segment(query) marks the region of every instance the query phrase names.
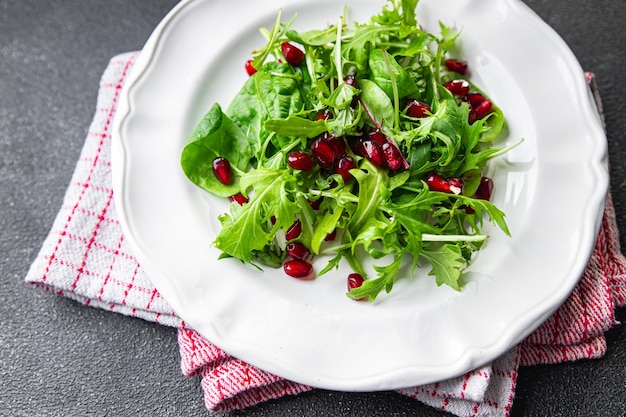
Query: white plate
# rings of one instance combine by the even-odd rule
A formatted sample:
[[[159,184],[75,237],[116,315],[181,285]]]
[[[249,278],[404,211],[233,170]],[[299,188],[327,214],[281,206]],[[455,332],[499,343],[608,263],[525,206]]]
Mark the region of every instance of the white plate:
[[[496,358],[528,335],[564,301],[580,277],[593,248],[608,184],[606,140],[579,65],[563,41],[519,0],[421,0],[418,10],[419,21],[430,31],[438,31],[438,20],[462,27],[460,56],[469,61],[473,78],[502,107],[510,125],[506,144],[525,138],[525,142],[490,167],[495,176],[494,202],[505,211],[513,237],[509,239],[498,230],[489,227],[490,241],[476,258],[462,292],[435,286],[433,278],[423,275],[399,281],[390,295],[381,295],[374,304],[353,302],[345,297],[346,268],[307,283],[289,278],[280,270],[257,271],[234,260],[217,260],[218,253],[210,245],[220,228],[216,217],[227,205],[188,182],[179,165],[180,153],[195,125],[215,101],[226,106],[247,77],[242,66],[253,49],[264,44],[257,27],[271,26],[280,7],[286,20],[297,11],[296,29],[314,29],[336,21],[347,3],[351,19],[363,22],[382,7],[383,0],[268,0],[194,0],[181,2],[158,26],[144,48],[123,91],[114,128],[114,185],[117,208],[127,237],[139,261],[175,312],[191,327],[234,356],[290,380],[335,390],[381,390],[418,385],[456,376]],[[325,261],[321,258],[314,264],[318,271]]]

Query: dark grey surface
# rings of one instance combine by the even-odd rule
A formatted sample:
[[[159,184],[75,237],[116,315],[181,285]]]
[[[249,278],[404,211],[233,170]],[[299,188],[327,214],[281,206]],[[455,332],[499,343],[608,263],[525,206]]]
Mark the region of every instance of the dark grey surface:
[[[23,280],[48,231],[59,208],[95,109],[98,81],[110,57],[121,52],[140,49],[158,22],[177,2],[173,0],[58,0],[54,1],[0,0],[0,290],[0,416],[207,416],[198,379],[187,379],[180,373],[176,330],[88,307],[27,286]],[[625,0],[526,0],[568,43],[586,70],[596,72],[606,111],[613,191],[622,245],[626,247],[626,39],[623,27],[626,16]],[[599,360],[521,368],[512,416],[626,416],[626,324],[609,331],[607,356]],[[393,393],[339,393],[320,390],[275,401],[228,415],[271,416],[437,416],[448,415]],[[617,317],[626,320],[624,308]]]

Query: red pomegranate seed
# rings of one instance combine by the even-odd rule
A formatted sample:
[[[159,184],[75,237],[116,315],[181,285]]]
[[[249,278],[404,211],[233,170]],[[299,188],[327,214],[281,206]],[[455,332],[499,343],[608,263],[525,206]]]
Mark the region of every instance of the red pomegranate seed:
[[[212,169],[214,174],[218,180],[223,184],[227,185],[232,182],[232,175],[230,162],[226,158],[222,157],[216,157],[212,162]]]
[[[464,97],[469,93],[470,85],[466,80],[460,79],[456,79],[458,80],[453,80],[448,82],[444,84],[445,88],[449,90],[452,94],[460,97]]]
[[[323,168],[332,168],[334,161],[339,154],[339,141],[334,137],[324,134],[316,139],[311,146],[311,153],[319,165]],[[344,153],[345,151],[345,142],[344,144]]]
[[[432,112],[431,108],[426,104],[415,99],[411,99],[405,104],[406,111],[406,115],[413,118],[421,118],[428,117]]]
[[[295,67],[300,65],[304,57],[304,53],[299,49],[295,46],[287,42],[283,42],[281,45],[281,49],[284,56],[288,64]]]
[[[439,175],[435,173],[432,173],[427,176],[426,181],[428,187],[431,191],[450,192],[450,186],[444,178]]]
[[[251,59],[249,60],[247,60],[245,64],[245,69],[248,75],[251,76],[258,71],[253,66],[253,60]]]
[[[455,72],[459,74],[464,75],[466,74],[468,69],[468,65],[466,61],[457,59],[448,59],[445,61],[445,65],[449,71]]]
[[[293,169],[305,171],[310,171],[314,168],[314,163],[312,159],[306,152],[302,151],[293,151],[288,154],[287,158],[287,162],[289,166]]]
[[[475,114],[475,116],[477,120],[482,119],[492,112],[493,108],[492,102],[488,100],[485,100],[479,104],[475,109],[472,109]]]
[[[348,76],[344,77],[344,83],[355,88],[358,88],[358,86],[356,78],[354,75],[346,75]]]
[[[302,226],[300,221],[296,220],[288,229],[285,234],[286,241],[290,241],[295,239],[300,236],[300,235],[302,231]]]
[[[339,156],[345,155],[347,147],[345,139],[342,137],[336,137],[338,138],[333,137],[336,150],[336,155]]]
[[[307,247],[303,244],[299,242],[291,242],[286,245],[286,251],[288,255],[295,259],[299,259],[304,260],[309,256],[310,252]]]
[[[472,92],[467,94],[464,100],[467,101],[470,107],[470,112],[468,118],[468,122],[471,124],[475,122],[476,120],[481,119],[488,115],[492,110],[493,106],[491,102],[484,97],[481,93],[476,92]]]
[[[392,171],[400,169],[403,165],[403,157],[399,149],[391,142],[388,142],[381,146],[382,148],[387,166]]]
[[[482,177],[479,185],[475,194],[475,198],[486,200],[490,200],[493,189],[493,182],[490,178],[486,177]]]
[[[333,118],[333,114],[332,113],[329,109],[325,108],[316,115],[315,120],[318,121],[323,120],[327,120]]]
[[[325,140],[329,142],[334,149],[335,157],[338,157],[346,153],[346,143],[343,137],[335,137],[327,132],[321,135]]]
[[[341,175],[345,184],[353,177],[349,170],[356,168],[356,162],[351,156],[347,155],[343,155],[336,160],[334,166],[334,173]]]
[[[462,179],[453,177],[446,180],[449,185],[449,192],[453,194],[459,195],[462,192],[464,184],[463,180]]]
[[[348,275],[347,284],[348,291],[351,291],[352,289],[361,287],[364,281],[364,279],[361,275],[356,273],[353,273]],[[369,297],[361,297],[363,298],[355,299],[357,301],[367,301]]]
[[[381,146],[377,142],[368,139],[362,142],[363,151],[364,155],[373,165],[378,167],[383,165],[385,162],[385,157]]]
[[[324,198],[323,197],[319,197],[318,199],[313,201],[309,200],[309,203],[310,207],[314,210],[319,210],[321,204]]]
[[[349,147],[354,154],[359,156],[363,156],[364,155],[363,144],[363,137],[351,136],[350,138],[349,136],[347,142]]]
[[[304,260],[298,259],[287,260],[283,265],[283,268],[286,274],[292,277],[302,279],[312,279],[313,266],[308,262]]]
[[[476,92],[471,92],[466,95],[465,99],[469,104],[471,108],[475,108],[487,99],[480,93]]]
[[[249,199],[242,194],[240,193],[238,193],[229,197],[229,200],[233,202],[237,202],[240,205],[242,205],[249,202]]]
[[[440,174],[432,173],[426,177],[426,182],[430,190],[442,192],[455,194],[457,195],[461,193],[464,185],[464,183],[461,179],[453,177],[446,179],[439,175]]]
[[[367,134],[368,139],[372,140],[376,142],[380,145],[384,145],[387,141],[387,139],[383,133],[378,128],[372,131]]]

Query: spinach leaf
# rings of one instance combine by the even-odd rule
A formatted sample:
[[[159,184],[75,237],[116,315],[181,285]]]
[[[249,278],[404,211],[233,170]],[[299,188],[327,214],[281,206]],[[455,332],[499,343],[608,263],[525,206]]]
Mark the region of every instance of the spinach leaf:
[[[415,95],[419,91],[415,82],[403,67],[399,65],[395,59],[382,49],[376,49],[371,52],[369,56],[369,66],[371,73],[371,78],[392,100],[394,96],[392,76],[397,86],[398,98],[403,98]]]
[[[212,171],[212,161],[218,157],[224,157],[228,159],[232,167],[236,168],[239,173],[248,169],[252,155],[252,151],[249,140],[242,130],[223,113],[219,104],[214,104],[207,114],[202,118],[191,135],[190,141],[184,148],[181,155],[181,165],[185,174],[193,183],[214,194],[221,197],[226,197],[236,194],[239,190],[238,175],[235,176],[235,181],[229,185],[225,185],[218,181]]]
[[[258,154],[270,134],[265,128],[265,124],[268,120],[286,118],[293,114],[299,113],[303,108],[303,101],[296,74],[290,65],[273,62],[267,63],[248,79],[240,91],[234,98],[226,112],[229,116],[248,136],[257,159],[263,159],[263,156]]]

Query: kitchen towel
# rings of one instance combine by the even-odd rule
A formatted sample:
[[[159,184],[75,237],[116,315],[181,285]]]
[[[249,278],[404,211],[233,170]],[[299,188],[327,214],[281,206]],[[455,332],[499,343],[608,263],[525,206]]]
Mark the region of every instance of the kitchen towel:
[[[206,407],[212,411],[226,411],[243,408],[269,400],[310,390],[314,388],[289,381],[254,367],[229,355],[185,325],[159,293],[130,251],[116,215],[111,180],[111,127],[121,90],[137,56],[136,51],[119,55],[112,58],[101,79],[95,115],[60,210],[40,251],[26,277],[26,282],[88,305],[178,328],[182,372],[188,376],[200,376]],[[601,357],[607,348],[604,332],[615,324],[614,309],[626,303],[626,261],[621,253],[613,206],[609,194],[602,225],[592,258],[579,284],[563,306],[545,323],[523,342],[492,363],[447,381],[399,390],[402,394],[460,416],[484,415],[507,416],[513,402],[518,366]],[[596,92],[593,75],[587,74],[592,92]]]

